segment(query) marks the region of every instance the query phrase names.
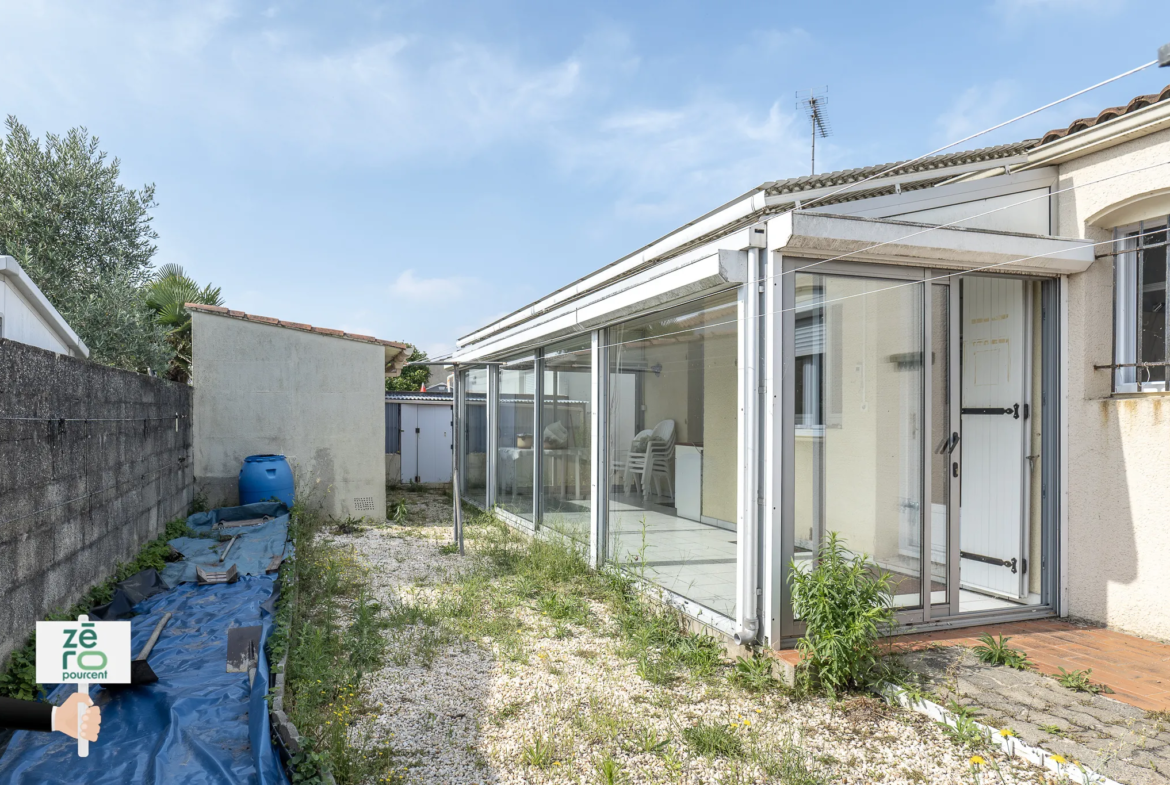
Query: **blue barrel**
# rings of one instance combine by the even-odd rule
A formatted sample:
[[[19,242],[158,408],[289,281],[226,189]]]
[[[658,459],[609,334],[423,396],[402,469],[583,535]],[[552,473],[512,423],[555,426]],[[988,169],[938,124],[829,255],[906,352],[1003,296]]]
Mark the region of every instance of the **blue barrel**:
[[[284,455],[249,455],[245,460],[239,474],[239,497],[241,505],[270,500],[276,498],[291,508],[294,502],[294,483],[291,469]]]

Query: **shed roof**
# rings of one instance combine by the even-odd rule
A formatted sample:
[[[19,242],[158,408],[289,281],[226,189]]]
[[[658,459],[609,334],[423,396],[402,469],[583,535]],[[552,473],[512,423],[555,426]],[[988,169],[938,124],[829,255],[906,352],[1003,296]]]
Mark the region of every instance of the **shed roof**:
[[[411,347],[407,344],[344,331],[282,320],[272,317],[261,316],[217,306],[192,303],[186,303],[184,307],[188,310],[278,327],[384,346],[386,351],[386,373],[391,376],[399,375],[409,356]]]

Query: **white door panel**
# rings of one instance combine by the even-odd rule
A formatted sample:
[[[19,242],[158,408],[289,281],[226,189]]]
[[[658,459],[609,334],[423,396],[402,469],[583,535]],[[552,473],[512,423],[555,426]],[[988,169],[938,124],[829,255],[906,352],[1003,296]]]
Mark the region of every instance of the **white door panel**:
[[[418,442],[416,431],[418,424],[418,411],[421,407],[416,405],[402,404],[400,419],[401,434],[400,443],[402,481],[406,483],[414,482],[418,472]]]
[[[418,407],[418,474],[422,483],[437,483],[450,482],[452,478],[452,448],[451,427],[452,411],[450,407],[429,405]]]
[[[1023,281],[1005,278],[971,277],[962,279],[962,440],[962,476],[960,517],[961,585],[967,588],[1019,599],[1024,596],[1024,561],[1027,551],[1024,499],[1028,367],[1026,306]],[[1014,569],[987,560],[1014,563]]]

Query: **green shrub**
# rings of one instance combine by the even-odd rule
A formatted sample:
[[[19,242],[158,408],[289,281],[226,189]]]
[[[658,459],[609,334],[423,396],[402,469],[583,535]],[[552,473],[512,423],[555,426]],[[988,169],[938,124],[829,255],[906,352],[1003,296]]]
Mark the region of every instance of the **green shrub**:
[[[803,571],[793,562],[790,566],[794,613],[806,623],[806,633],[797,646],[803,656],[801,671],[811,686],[818,686],[833,695],[843,690],[864,689],[882,678],[878,639],[892,627],[894,618],[891,575],[877,569],[867,557],[850,553],[836,532],[831,532],[818,551],[816,563],[811,570]]]

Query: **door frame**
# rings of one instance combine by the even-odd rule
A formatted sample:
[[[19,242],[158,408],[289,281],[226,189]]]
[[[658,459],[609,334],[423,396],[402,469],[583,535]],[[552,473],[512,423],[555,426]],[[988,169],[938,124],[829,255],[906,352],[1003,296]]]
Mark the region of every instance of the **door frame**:
[[[958,478],[949,473],[947,567],[948,601],[936,604],[930,602],[932,532],[929,523],[933,438],[922,438],[921,526],[922,555],[920,562],[921,608],[895,612],[898,634],[936,627],[955,627],[1058,615],[1059,607],[1062,519],[1063,371],[1063,282],[1061,278],[998,272],[983,275],[1018,277],[1039,282],[1042,308],[1041,341],[1042,405],[1032,416],[1041,416],[1042,492],[1040,529],[1041,551],[1041,599],[1039,604],[987,611],[959,612],[960,548],[958,510],[961,497],[962,457],[958,449]],[[795,273],[807,268],[812,272],[923,283],[923,352],[932,346],[931,309],[937,284],[947,284],[950,361],[950,431],[961,433],[961,388],[960,281],[964,275],[979,275],[951,269],[904,266],[878,262],[825,262],[809,257],[786,257],[773,252],[779,272],[778,313],[771,333],[781,377],[775,400],[778,444],[774,444],[775,481],[780,491],[778,515],[779,536],[768,550],[773,578],[772,595],[777,602],[772,629],[779,633],[772,641],[774,648],[791,647],[804,632],[804,624],[794,619],[789,581],[795,540]],[[925,362],[922,377],[922,414],[924,427],[931,422],[931,389],[934,374]]]

